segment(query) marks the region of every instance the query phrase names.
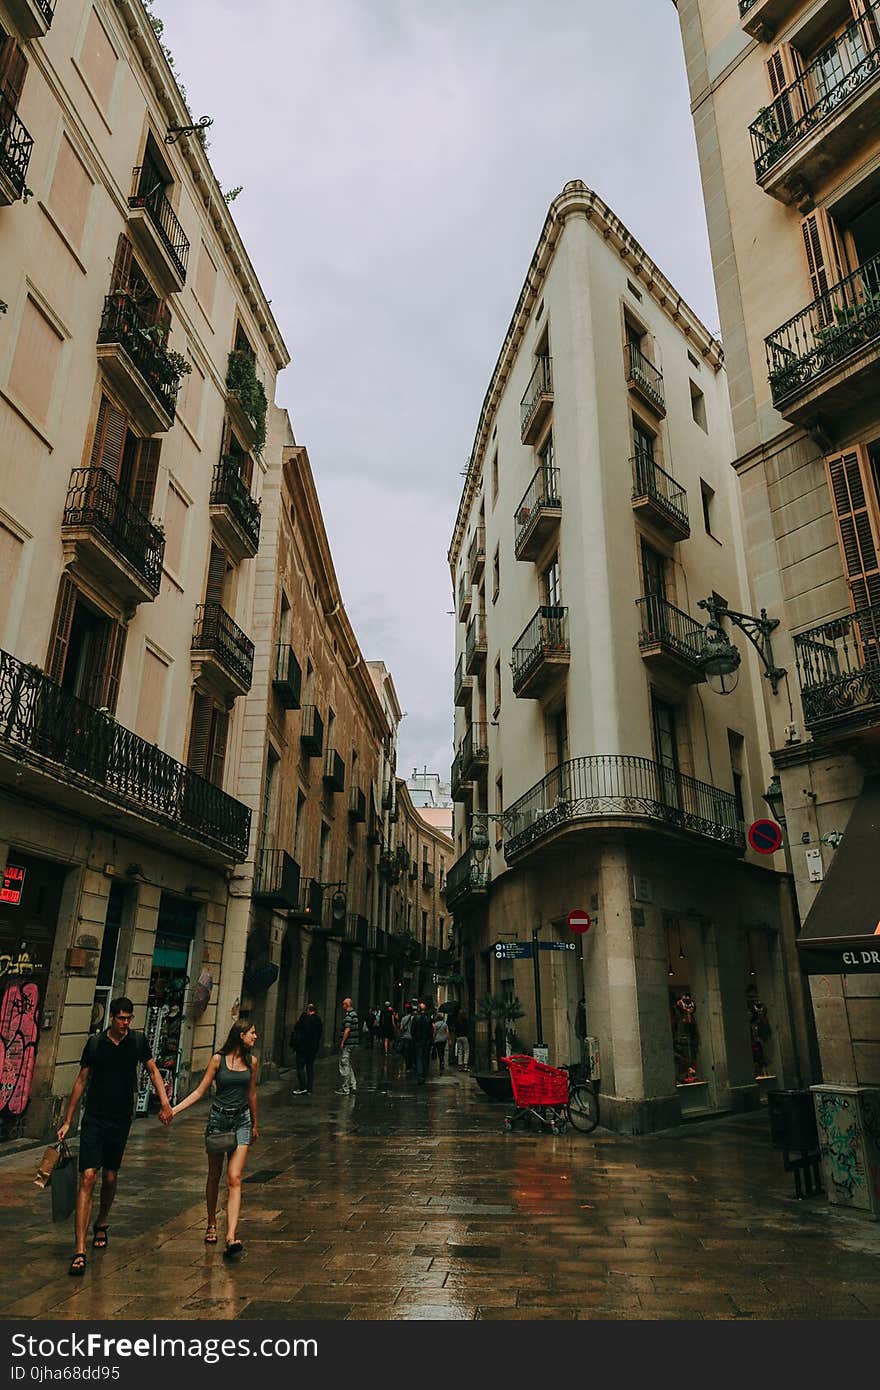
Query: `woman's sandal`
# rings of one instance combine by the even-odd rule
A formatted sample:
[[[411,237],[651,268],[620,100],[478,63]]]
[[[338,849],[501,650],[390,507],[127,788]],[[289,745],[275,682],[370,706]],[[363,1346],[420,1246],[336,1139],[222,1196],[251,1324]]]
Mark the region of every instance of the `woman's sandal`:
[[[86,1268],[86,1257],[85,1252],[77,1252],[73,1257],[69,1269],[69,1274],[76,1277],[84,1275]]]
[[[96,1250],[105,1250],[109,1244],[108,1225],[104,1224],[96,1224],[93,1231],[93,1235],[92,1248]]]
[[[223,1258],[228,1259],[234,1259],[239,1257],[243,1252],[243,1244],[239,1239],[231,1242],[227,1241],[225,1249],[223,1253]]]
[[[212,1223],[208,1225],[203,1242],[207,1245],[216,1245],[218,1242],[218,1238],[216,1229],[216,1225]]]

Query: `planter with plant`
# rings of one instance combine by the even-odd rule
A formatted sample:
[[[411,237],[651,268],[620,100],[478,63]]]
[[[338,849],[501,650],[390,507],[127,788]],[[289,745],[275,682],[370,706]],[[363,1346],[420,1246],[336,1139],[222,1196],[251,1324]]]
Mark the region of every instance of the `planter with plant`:
[[[255,430],[254,452],[261,453],[266,441],[267,396],[262,383],[257,376],[255,363],[249,353],[239,350],[235,350],[229,354],[226,383],[227,391],[236,397]]]

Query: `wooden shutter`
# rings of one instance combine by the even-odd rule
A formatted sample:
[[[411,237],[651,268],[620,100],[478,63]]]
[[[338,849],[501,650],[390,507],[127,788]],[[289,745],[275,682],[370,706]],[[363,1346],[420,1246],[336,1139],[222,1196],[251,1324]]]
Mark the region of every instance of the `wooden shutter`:
[[[52,631],[48,649],[46,672],[49,678],[59,684],[63,678],[77,596],[76,586],[67,574],[62,574],[57,599]]]
[[[832,220],[825,208],[818,208],[803,220],[801,226],[807,263],[814,299],[821,299],[830,288],[838,284],[846,275],[846,262],[840,238]],[[833,311],[829,304],[827,313],[833,318]]]
[[[880,27],[878,27],[878,16],[875,7],[875,0],[850,0],[851,7],[854,19],[859,22],[866,50],[869,52],[880,43]]]
[[[228,738],[229,716],[227,711],[214,708],[213,713],[210,746],[210,753],[208,761],[207,778],[214,786],[222,787],[223,781],[226,751]]]
[[[169,333],[170,335],[171,317],[171,310],[169,305],[164,301],[156,299],[150,310],[149,317],[151,322],[164,330],[166,341]]]
[[[133,248],[123,232],[119,238],[111,276],[110,289],[111,294],[129,292],[130,288],[133,254]]]
[[[100,628],[90,662],[83,698],[96,708],[106,708],[111,714],[115,712],[118,696],[122,663],[127,632],[125,627],[107,618]]]
[[[783,43],[773,50],[766,62],[769,85],[781,131],[788,130],[804,113],[804,100],[800,88],[793,86],[802,73],[802,65],[799,53],[789,43]]]
[[[0,43],[0,88],[14,110],[18,107],[28,67],[27,59],[18,42],[10,36],[6,36]]]
[[[102,395],[95,431],[90,460],[90,468],[103,468],[117,480],[120,476],[128,422],[126,417],[107,397]]]
[[[249,453],[240,457],[240,474],[242,479],[249,492],[251,487],[253,475],[253,458]]]
[[[221,456],[226,456],[232,454],[232,446],[233,436],[231,423],[227,415],[224,418],[221,449]]]
[[[156,439],[140,440],[136,466],[130,494],[135,505],[148,519],[151,515],[161,447],[161,441]]]
[[[208,696],[194,691],[187,762],[188,767],[200,775],[204,777],[206,773],[212,718],[212,705]]]
[[[851,605],[854,611],[872,605],[880,605],[880,519],[868,454],[864,445],[858,445],[843,453],[826,457],[825,462],[844,570],[849,588]]]
[[[205,604],[214,603],[222,604],[227,564],[225,552],[213,541],[211,547],[205,596]]]

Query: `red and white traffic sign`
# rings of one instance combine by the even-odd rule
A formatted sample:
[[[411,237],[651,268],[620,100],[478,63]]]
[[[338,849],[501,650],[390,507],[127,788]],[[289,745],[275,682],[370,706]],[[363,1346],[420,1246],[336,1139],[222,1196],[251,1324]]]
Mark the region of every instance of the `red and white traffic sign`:
[[[774,821],[767,819],[758,819],[750,826],[748,832],[748,843],[755,852],[762,854],[773,854],[779,850],[783,842],[783,833],[781,827]]]
[[[570,930],[576,934],[583,934],[589,931],[591,924],[591,918],[588,912],[576,909],[569,912],[567,919],[567,924]]]

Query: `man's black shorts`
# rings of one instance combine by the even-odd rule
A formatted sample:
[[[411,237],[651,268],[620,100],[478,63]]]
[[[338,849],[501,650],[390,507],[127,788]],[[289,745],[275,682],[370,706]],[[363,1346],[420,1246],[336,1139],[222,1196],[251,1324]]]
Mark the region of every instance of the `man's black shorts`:
[[[105,1120],[85,1114],[80,1128],[78,1169],[81,1173],[90,1168],[116,1171],[120,1168],[130,1129],[130,1121]]]

